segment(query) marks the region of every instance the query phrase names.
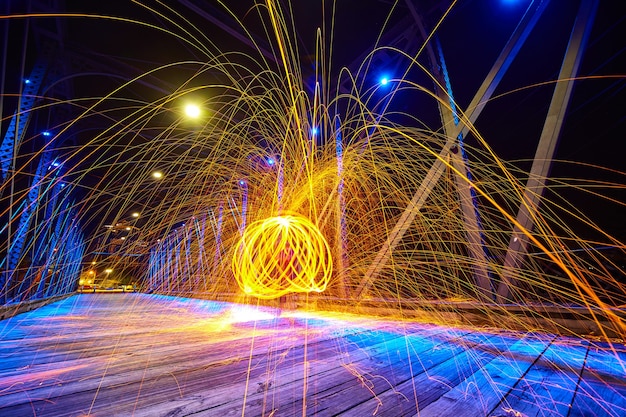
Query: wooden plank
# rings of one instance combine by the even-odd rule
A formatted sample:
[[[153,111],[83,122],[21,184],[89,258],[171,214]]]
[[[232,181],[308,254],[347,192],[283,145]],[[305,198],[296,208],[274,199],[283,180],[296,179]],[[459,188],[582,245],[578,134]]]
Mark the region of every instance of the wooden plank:
[[[115,363],[100,363],[95,372],[85,372],[77,375],[73,367],[67,366],[73,377],[63,379],[64,396],[71,395],[71,401],[77,402],[81,396],[91,402],[96,396],[98,390],[114,388],[118,385],[123,385],[126,392],[135,389],[139,392],[144,381],[157,380],[164,376],[172,378],[176,381],[191,379],[197,374],[215,381],[222,381],[226,384],[231,384],[248,374],[248,357],[254,367],[258,367],[260,362],[267,358],[270,342],[277,343],[278,337],[271,338],[259,336],[254,342],[255,346],[252,351],[249,345],[238,345],[229,340],[226,344],[206,343],[198,349],[190,352],[189,346],[183,344],[184,349],[178,357],[172,356],[170,345],[164,355],[163,349],[149,351],[152,360],[144,363],[135,360],[131,363],[120,364],[110,357],[106,359]],[[47,390],[38,387],[30,390],[31,398],[49,399],[58,389],[53,385],[49,385]],[[177,392],[182,389],[179,383],[171,384],[170,391]],[[12,399],[25,400],[19,393]],[[5,402],[12,398],[6,396],[0,400]],[[202,350],[210,350],[202,355]],[[252,343],[248,338],[245,343]],[[47,412],[52,412],[49,406]]]
[[[507,393],[527,371],[535,360],[550,344],[553,337],[528,337],[511,344],[507,350],[456,386],[431,404],[413,414],[423,417],[437,416],[486,415],[496,408]]]
[[[466,378],[474,373],[500,353],[507,350],[509,346],[519,340],[510,336],[479,333],[470,333],[449,341],[448,348],[455,349],[451,357],[439,356],[439,352],[430,352],[426,358],[418,357],[419,364],[414,367],[414,373],[411,378],[381,393],[374,398],[361,403],[341,414],[347,416],[357,416],[370,415],[375,411],[377,416],[385,416],[394,417],[414,414],[439,398]],[[438,346],[436,350],[442,350],[443,346]]]
[[[588,347],[584,341],[565,340],[555,340],[536,361],[520,381],[513,388],[499,406],[491,415],[496,416],[505,416],[512,413],[528,416],[567,416],[569,412],[587,353]]]
[[[119,344],[120,338],[114,338],[109,340],[109,344],[108,348],[111,353],[113,348],[115,349],[115,355],[111,355],[102,360],[102,357],[96,357],[96,362],[89,367],[91,373],[81,374],[77,375],[75,363],[59,363],[58,361],[64,359],[61,357],[58,359],[54,359],[50,366],[60,372],[68,371],[71,376],[64,379],[60,379],[50,380],[44,372],[41,376],[41,381],[35,375],[34,382],[38,388],[43,385],[47,385],[52,393],[55,389],[55,386],[60,383],[64,383],[64,388],[67,388],[67,382],[76,382],[79,386],[78,390],[84,390],[84,386],[89,384],[88,378],[92,376],[96,381],[101,380],[104,374],[103,371],[106,370],[109,375],[117,373],[116,363],[110,364],[118,359],[123,362],[125,353],[128,353],[119,348],[125,344]],[[169,351],[173,351],[178,346],[171,339],[165,345]],[[144,345],[142,350],[149,350],[149,354],[152,354],[153,346],[149,346],[149,349]],[[10,398],[5,395],[0,400],[5,404]],[[169,367],[173,360],[180,360],[180,356],[178,358],[168,361],[164,364]],[[79,345],[77,353],[82,354],[85,349]],[[198,361],[198,356],[196,355],[188,359],[191,361]],[[23,402],[25,397],[18,391],[18,395]],[[124,373],[122,372],[121,378],[128,377],[128,372]],[[121,370],[122,369],[131,363],[125,360],[126,365],[122,364]],[[24,390],[24,384],[22,383],[18,389],[19,390]],[[59,347],[53,345],[52,350],[59,350]],[[47,394],[40,397],[34,397],[37,398],[48,398]],[[65,353],[61,348],[60,354],[61,356]],[[184,351],[189,356],[189,349]],[[95,333],[98,334],[98,328],[95,328]],[[221,349],[224,351],[233,352],[231,350]],[[244,340],[249,344],[249,340],[245,339]],[[67,365],[64,370],[63,365]],[[189,348],[191,346],[188,345],[185,347]],[[12,382],[9,378],[8,383]],[[105,343],[107,340],[105,337]],[[232,348],[234,346],[228,346]],[[89,359],[86,360],[88,363]],[[194,353],[192,349],[192,354]]]
[[[377,360],[377,354],[384,350],[386,346],[398,346],[403,342],[401,334],[394,332],[374,330],[366,333],[348,334],[341,338],[332,341],[334,355],[321,355],[319,350],[320,346],[308,344],[305,358],[303,346],[290,352],[295,354],[282,358],[280,362],[259,377],[252,372],[246,386],[238,385],[235,391],[241,394],[233,395],[233,391],[204,393],[200,396],[182,399],[166,404],[160,404],[140,410],[138,416],[147,416],[170,412],[174,409],[183,410],[185,414],[201,412],[209,412],[216,415],[257,415],[266,415],[276,412],[283,416],[287,409],[301,410],[302,404],[295,399],[301,399],[305,391],[316,385],[316,380],[338,385],[346,377],[345,366],[369,366]],[[436,332],[437,328],[429,331]],[[216,398],[223,402],[216,402]]]
[[[559,412],[576,393],[572,415],[597,415],[618,416],[624,405],[623,345],[611,361],[605,347],[590,349],[581,374],[580,348],[569,339],[559,339],[540,357],[550,340],[536,335],[449,328],[421,323],[397,322],[330,314],[271,317],[261,321],[261,313],[252,315],[257,321],[239,321],[237,309],[250,309],[226,303],[133,294],[85,294],[0,322],[0,416],[52,416],[78,415],[139,417],[196,415],[225,416],[315,416],[338,415],[360,417],[374,413],[378,416],[433,415],[460,417],[524,411],[526,415],[539,415],[543,409]],[[517,390],[531,386],[533,391],[550,388],[550,393],[525,402],[526,409],[513,407]],[[578,390],[574,375],[583,376]]]
[[[603,416],[612,417],[621,417],[626,416],[626,350],[623,345],[612,345],[596,343],[590,346],[582,376],[574,399],[569,417]]]
[[[447,345],[450,339],[459,337],[464,332],[450,331],[428,335],[413,333],[375,345],[374,349],[367,349],[369,360],[329,364],[330,370],[321,373],[317,367],[310,373],[307,383],[306,396],[292,398],[289,407],[295,410],[305,410],[308,415],[334,415],[352,407],[360,402],[368,401],[380,393],[409,378],[412,372],[411,364],[415,362],[417,356],[423,355],[428,356],[427,362],[435,363],[438,359],[429,354],[435,350],[440,357],[450,358],[456,352]],[[282,399],[287,395],[277,390]],[[257,410],[251,407],[252,415],[256,415]],[[278,407],[277,412],[282,415],[282,410]],[[279,387],[284,390],[291,387]]]
[[[226,329],[220,334],[221,340],[209,342],[213,347],[213,351],[201,356],[198,355],[205,349],[207,344],[206,340],[198,341],[195,337],[190,340],[178,332],[174,335],[162,334],[158,336],[167,340],[158,343],[142,344],[140,342],[128,343],[129,339],[122,336],[110,339],[100,340],[97,349],[86,350],[82,344],[75,346],[67,346],[65,350],[55,345],[46,347],[52,351],[46,357],[47,361],[43,365],[53,367],[60,362],[64,362],[71,366],[78,365],[83,362],[87,363],[95,375],[99,374],[106,369],[113,372],[126,369],[135,362],[141,363],[148,357],[157,353],[164,364],[176,368],[176,363],[197,362],[215,356],[221,357],[222,352],[232,353],[232,348],[246,348],[250,342],[249,338],[244,334],[236,334]],[[259,336],[257,343],[262,346],[263,342],[267,342],[268,337]],[[76,356],[87,355],[77,359],[68,359],[68,353],[72,353]],[[12,376],[14,372],[4,371],[1,376],[6,377]],[[181,351],[176,342],[184,342],[185,350]],[[43,370],[40,367],[32,366],[31,371]],[[141,339],[142,335],[133,335],[133,339]],[[77,379],[84,379],[86,375],[76,375]],[[33,382],[40,386],[42,381],[36,380]],[[108,352],[105,356],[99,355],[101,351]],[[47,349],[42,344],[39,349]],[[283,337],[288,337],[285,330]]]
[[[205,343],[211,350],[211,354],[215,359],[203,357],[198,357],[197,352],[191,351],[189,344],[185,344],[184,354],[186,358],[177,358],[174,365],[171,360],[163,362],[163,351],[151,349],[149,353],[160,360],[147,364],[138,370],[129,371],[130,364],[120,366],[116,363],[106,364],[106,379],[101,365],[95,372],[76,375],[63,381],[63,396],[71,396],[72,402],[80,402],[80,397],[85,397],[85,401],[91,402],[96,398],[95,394],[99,391],[98,398],[102,398],[102,388],[115,387],[115,383],[123,384],[126,392],[134,384],[140,386],[145,380],[157,379],[162,375],[169,375],[175,378],[192,379],[194,370],[200,368],[198,374],[202,374],[205,378],[210,375],[201,367],[214,365],[221,362],[232,362],[233,352],[246,352],[250,350],[245,346],[235,346],[230,339],[227,346],[221,347],[213,343]],[[252,355],[253,359],[267,356],[267,342],[279,343],[283,339],[290,336],[290,331],[280,330],[284,333],[280,339],[276,335],[278,327],[272,329],[275,335],[269,336],[257,336],[255,340],[256,350]],[[54,408],[46,404],[56,387],[50,386],[50,392],[42,393],[34,398],[42,398],[41,403],[46,406],[46,413],[52,413]],[[324,337],[336,337],[336,335],[353,335],[359,332],[351,329],[338,331],[334,328]],[[309,327],[307,334],[310,346],[315,343],[315,327]],[[244,364],[239,370],[239,375],[245,375],[248,371],[248,365]],[[179,381],[174,388],[168,390],[177,392],[181,390]],[[38,388],[30,392],[32,398],[42,388]],[[231,374],[235,371],[225,372],[220,368],[219,374]],[[336,354],[336,346],[331,344],[332,354]],[[120,353],[121,348],[116,344],[116,354]],[[225,383],[233,384],[234,380],[225,380]],[[173,343],[165,346],[170,351]],[[24,396],[19,393],[19,397],[24,401]],[[32,400],[27,406],[33,407]],[[70,373],[76,370],[70,367]],[[58,405],[58,409],[62,409],[62,405]],[[7,401],[6,395],[2,400]],[[245,341],[250,344],[250,339]],[[259,364],[253,364],[256,368]]]

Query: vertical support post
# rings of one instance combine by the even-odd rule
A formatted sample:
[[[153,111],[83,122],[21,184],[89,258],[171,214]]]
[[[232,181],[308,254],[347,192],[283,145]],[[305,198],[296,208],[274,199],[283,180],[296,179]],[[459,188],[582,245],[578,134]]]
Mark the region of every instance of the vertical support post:
[[[184,251],[185,249],[183,271],[181,271],[181,275],[184,282],[183,290],[187,293],[192,293],[194,289],[193,286],[193,282],[192,278],[193,274],[193,268],[191,262],[191,246],[193,235],[192,227],[185,225],[183,239]],[[195,218],[191,220],[195,223]]]
[[[338,291],[341,298],[347,297],[347,289],[345,283],[346,276],[345,272],[348,264],[347,249],[347,228],[345,216],[345,198],[344,194],[343,161],[343,143],[340,117],[336,115],[335,122],[336,156],[337,160],[337,173],[338,177],[337,194],[337,219],[336,228],[337,232],[336,239],[336,267],[338,283]]]
[[[8,218],[6,223],[7,227],[7,251],[5,255],[5,259],[12,257],[11,248],[14,244],[12,240],[12,223],[14,219],[13,198],[14,179],[11,175],[10,171],[15,171],[15,160],[22,138],[30,120],[32,108],[45,75],[46,67],[39,60],[33,68],[29,78],[25,80],[22,89],[19,99],[18,109],[11,119],[7,130],[0,146],[0,185],[10,179],[11,183],[10,188]],[[10,262],[6,262],[4,271],[0,271],[0,304],[4,304],[7,302],[10,283],[13,272],[9,266]]]
[[[155,287],[154,282],[155,284],[156,266],[156,248],[154,247],[150,249],[149,256],[148,266],[147,271],[145,277],[146,277],[147,285],[148,292],[150,293]]]
[[[23,210],[20,215],[18,226],[8,248],[6,260],[7,262],[6,269],[3,273],[4,277],[1,282],[2,286],[2,296],[6,297],[11,290],[12,282],[16,277],[18,267],[24,253],[24,248],[27,243],[28,238],[34,239],[33,232],[30,227],[33,214],[39,207],[40,188],[47,174],[46,173],[50,166],[50,152],[44,152],[41,157],[31,186],[26,198]],[[13,220],[9,218],[9,223]],[[54,173],[58,173],[57,169]]]
[[[175,264],[173,266],[172,277],[175,281],[176,288],[176,292],[180,294],[182,291],[182,273],[181,256],[182,238],[179,234],[179,232],[177,229],[172,235],[174,236],[172,246],[172,255],[169,259]],[[170,284],[170,289],[174,286]]]
[[[457,144],[451,150],[450,156],[452,164],[456,171],[454,177],[459,199],[467,241],[468,255],[473,262],[472,267],[472,273],[476,286],[476,294],[478,299],[486,302],[493,301],[493,293],[485,248],[484,237],[474,190],[470,187],[471,174],[464,148],[464,137],[462,132],[457,135]],[[433,62],[433,68],[439,67],[440,71],[435,69],[433,74],[439,81],[440,86],[436,87],[441,100],[440,105],[444,128],[447,135],[455,133],[451,126],[457,127],[460,122],[445,61],[440,43],[436,40],[438,60],[440,65],[436,66],[437,62]],[[446,99],[449,103],[449,108],[445,108],[441,103]],[[446,91],[442,91],[441,85],[445,86]]]
[[[369,287],[386,264],[393,250],[399,242],[421,208],[438,180],[445,171],[447,158],[456,141],[458,134],[467,134],[471,125],[475,122],[519,51],[531,32],[546,7],[548,0],[534,2],[528,9],[500,54],[466,110],[465,117],[460,125],[454,127],[445,144],[422,182],[379,251],[369,267],[355,293],[357,297],[361,296]],[[407,4],[417,23],[421,26],[421,21],[412,4],[407,0]]]
[[[205,245],[206,227],[206,223],[207,219],[206,214],[202,216],[202,220],[201,227],[197,227],[198,222],[196,222],[196,230],[198,238],[198,252],[197,256],[198,258],[195,270],[196,279],[195,282],[196,291],[201,289],[203,292],[207,290],[206,283],[206,279],[205,266],[206,262],[205,251],[204,249]]]
[[[31,111],[46,72],[46,67],[41,62],[37,62],[33,68],[29,78],[25,80],[22,92],[20,96],[20,101],[17,112],[12,117],[0,147],[0,157],[1,179],[0,183],[6,181],[9,175],[9,171],[14,160],[14,157],[21,142],[22,138],[30,120]]]
[[[242,189],[242,197],[241,218],[240,229],[240,233],[242,236],[246,228],[248,197],[248,185],[247,181],[242,179],[243,180],[239,180],[239,184]]]
[[[50,249],[50,253],[47,271],[47,285],[45,289],[44,297],[50,297],[58,294],[59,282],[62,278],[62,273],[67,257],[68,243],[71,237],[72,227],[70,204],[71,203],[67,202],[63,211],[58,218],[55,230],[55,239]]]
[[[36,292],[35,298],[40,299],[48,296],[51,286],[53,286],[53,275],[50,273],[53,271],[58,251],[58,246],[62,243],[63,235],[63,231],[67,229],[68,212],[70,211],[69,206],[69,201],[65,200],[59,208],[55,217],[53,231],[50,236],[45,262],[40,270],[39,286]]]
[[[63,189],[64,183],[56,179],[51,179],[49,183],[44,190],[40,194],[38,201],[38,205],[45,205],[45,207],[43,219],[37,219],[32,230],[32,244],[28,245],[32,248],[32,255],[30,264],[24,277],[20,285],[20,293],[23,300],[37,298],[38,293],[36,292],[37,280],[41,275],[41,269],[46,261],[47,249],[54,237],[52,233],[54,229],[53,224],[54,216],[59,216],[57,204],[59,195]]]
[[[218,209],[218,215],[216,223],[215,232],[215,249],[213,265],[212,274],[214,278],[217,275],[218,267],[220,261],[221,253],[221,247],[223,215],[223,203],[221,200]]]
[[[502,280],[497,289],[497,301],[501,303],[509,301],[512,297],[512,291],[516,284],[515,272],[521,267],[526,254],[528,243],[525,235],[532,231],[545,186],[545,181],[548,175],[567,109],[585,45],[590,33],[598,3],[597,0],[582,0],[570,38],[562,65],[545,121],[528,180],[516,219],[519,225],[514,228],[504,262],[502,276]]]
[[[282,213],[282,203],[284,191],[284,170],[283,155],[279,158],[276,163],[278,171],[277,180],[277,194],[278,214]]]

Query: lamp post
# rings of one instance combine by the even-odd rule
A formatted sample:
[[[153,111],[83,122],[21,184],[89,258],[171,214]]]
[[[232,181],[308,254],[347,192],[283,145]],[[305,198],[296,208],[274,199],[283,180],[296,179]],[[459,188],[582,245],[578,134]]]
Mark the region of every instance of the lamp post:
[[[248,202],[248,185],[247,180],[241,179],[237,182],[242,189],[242,204],[241,215],[240,234],[243,235],[246,225],[247,206]]]

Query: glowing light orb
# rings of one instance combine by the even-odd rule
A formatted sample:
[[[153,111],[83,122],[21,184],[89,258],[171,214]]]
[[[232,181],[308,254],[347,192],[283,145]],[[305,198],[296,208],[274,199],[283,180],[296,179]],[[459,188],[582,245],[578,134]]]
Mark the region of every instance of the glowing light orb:
[[[185,108],[185,113],[188,117],[192,118],[196,118],[200,116],[200,109],[197,105],[193,104],[188,104]]]
[[[332,259],[328,243],[317,227],[309,220],[301,216],[287,215],[272,217],[250,224],[246,229],[236,248],[232,261],[232,270],[240,288],[247,294],[266,299],[277,298],[288,293],[298,293],[321,292],[325,290],[329,282],[332,271]]]

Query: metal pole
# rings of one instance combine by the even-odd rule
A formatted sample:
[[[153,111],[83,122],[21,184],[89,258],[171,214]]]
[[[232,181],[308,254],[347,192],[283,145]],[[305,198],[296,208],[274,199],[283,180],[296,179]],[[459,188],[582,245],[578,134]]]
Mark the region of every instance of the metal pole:
[[[488,101],[537,22],[547,5],[548,1],[534,1],[529,7],[469,105],[465,113],[466,118],[457,126],[452,129],[445,144],[434,163],[398,221],[389,234],[385,242],[370,265],[355,293],[357,297],[367,290],[387,262],[392,252],[412,222],[446,168],[451,150],[455,145],[459,134],[466,135]]]
[[[582,0],[570,38],[559,76],[540,138],[529,177],[517,216],[517,223],[513,231],[503,265],[502,280],[497,289],[497,301],[502,303],[510,300],[512,290],[515,286],[517,281],[515,277],[517,269],[521,267],[525,257],[528,244],[526,237],[533,229],[537,212],[545,187],[545,181],[548,175],[567,109],[585,45],[590,33],[598,3],[596,0]]]

